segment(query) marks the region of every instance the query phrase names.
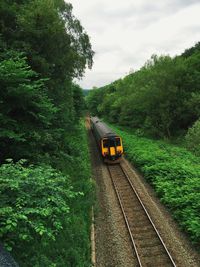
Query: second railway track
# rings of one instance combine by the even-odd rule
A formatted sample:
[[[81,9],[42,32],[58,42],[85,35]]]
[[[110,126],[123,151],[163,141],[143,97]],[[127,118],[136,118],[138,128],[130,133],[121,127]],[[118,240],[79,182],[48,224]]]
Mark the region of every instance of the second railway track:
[[[151,219],[140,198],[132,184],[128,176],[125,171],[120,164],[115,165],[108,165],[108,170],[114,186],[122,211],[128,230],[138,262],[138,266],[143,267],[175,267],[176,265],[165,245],[159,233]]]

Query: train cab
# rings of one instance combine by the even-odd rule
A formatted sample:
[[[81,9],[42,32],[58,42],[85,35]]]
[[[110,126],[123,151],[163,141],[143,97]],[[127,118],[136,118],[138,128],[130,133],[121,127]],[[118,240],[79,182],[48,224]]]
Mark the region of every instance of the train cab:
[[[124,151],[123,152],[122,138],[115,133],[103,122],[97,117],[91,117],[91,128],[93,132],[98,145],[105,162],[111,162],[113,163],[119,161],[122,156]]]
[[[116,159],[120,158],[123,153],[123,150],[121,137],[115,136],[110,136],[112,137],[103,138],[101,142],[101,146],[102,154],[105,158],[108,158],[112,160],[116,160]]]

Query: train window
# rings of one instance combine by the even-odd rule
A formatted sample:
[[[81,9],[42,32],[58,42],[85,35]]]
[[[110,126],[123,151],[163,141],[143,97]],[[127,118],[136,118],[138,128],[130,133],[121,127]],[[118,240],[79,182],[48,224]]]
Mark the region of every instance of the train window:
[[[108,148],[108,144],[109,146],[108,141],[107,139],[105,140],[104,138],[103,142],[103,146],[104,148]]]
[[[121,146],[120,138],[116,138],[116,146]]]
[[[110,139],[109,142],[110,140],[109,145],[111,147],[115,147],[115,139]]]

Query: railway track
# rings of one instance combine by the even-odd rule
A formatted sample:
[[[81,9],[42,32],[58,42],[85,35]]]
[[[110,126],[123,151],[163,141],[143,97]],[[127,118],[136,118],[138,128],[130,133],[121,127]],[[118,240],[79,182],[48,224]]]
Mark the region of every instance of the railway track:
[[[125,171],[120,164],[115,165],[108,165],[108,170],[114,186],[116,193],[126,224],[134,250],[138,262],[138,266],[143,267],[176,267],[175,263],[153,222],[150,217],[139,196],[133,186],[128,176]]]

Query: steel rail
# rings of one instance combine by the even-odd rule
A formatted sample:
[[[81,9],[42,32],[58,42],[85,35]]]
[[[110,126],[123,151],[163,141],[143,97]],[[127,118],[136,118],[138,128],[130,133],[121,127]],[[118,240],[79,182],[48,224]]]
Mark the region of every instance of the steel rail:
[[[144,205],[142,201],[132,183],[128,175],[120,163],[118,166],[120,166],[121,169],[128,182],[142,207],[149,221],[156,233],[163,247],[171,262],[173,267],[176,267],[176,265],[164,242],[161,237],[147,210]],[[139,264],[140,267],[142,267],[142,265],[139,254],[137,250],[136,244],[133,237],[129,224],[128,219],[125,213],[124,209],[119,192],[118,191],[117,187],[110,170],[109,166],[108,165],[108,170],[113,184],[118,198],[119,203],[122,210],[123,215],[128,229],[129,235],[130,233],[131,240],[133,244]]]
[[[136,190],[133,186],[132,182],[131,182],[129,177],[121,165],[120,166],[124,174],[129,182],[130,185],[138,199],[146,214],[157,235],[163,246],[173,266],[176,267],[176,265],[174,261],[165,244],[158,231],[149,214],[143,203]]]
[[[131,239],[132,244],[134,248],[136,255],[139,265],[139,267],[143,267],[140,259],[139,253],[138,253],[136,245],[130,228],[127,216],[126,216],[123,206],[117,187],[110,170],[108,166],[107,166],[114,188],[117,195],[118,200],[123,214],[123,216],[125,220],[126,225]]]

